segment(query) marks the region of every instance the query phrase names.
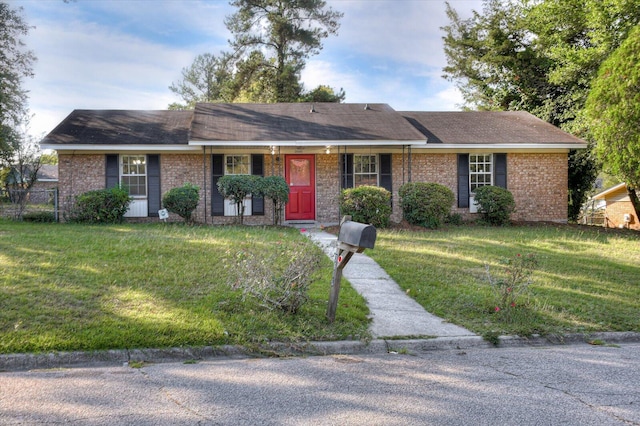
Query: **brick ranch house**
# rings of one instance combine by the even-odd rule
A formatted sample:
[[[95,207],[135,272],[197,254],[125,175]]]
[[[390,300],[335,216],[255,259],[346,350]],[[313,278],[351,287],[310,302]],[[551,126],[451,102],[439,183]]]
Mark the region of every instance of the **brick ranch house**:
[[[525,112],[399,112],[384,104],[295,103],[289,104],[216,104],[200,103],[191,111],[75,110],[41,141],[42,149],[55,149],[59,157],[59,188],[62,207],[82,192],[123,184],[134,198],[126,217],[158,217],[162,195],[172,188],[188,183],[200,186],[201,200],[196,213],[199,223],[224,224],[236,221],[234,206],[219,194],[216,184],[219,177],[228,174],[281,175],[289,182],[291,193],[284,214],[284,222],[338,223],[340,217],[338,198],[341,189],[365,184],[382,186],[393,193],[392,221],[399,222],[402,218],[398,193],[399,187],[408,182],[435,182],[449,187],[458,199],[452,210],[469,219],[474,215],[473,191],[480,185],[494,185],[508,188],[514,196],[517,210],[513,219],[531,221],[567,221],[568,151],[587,147],[585,142]],[[269,224],[274,221],[270,200],[247,199],[247,224]]]

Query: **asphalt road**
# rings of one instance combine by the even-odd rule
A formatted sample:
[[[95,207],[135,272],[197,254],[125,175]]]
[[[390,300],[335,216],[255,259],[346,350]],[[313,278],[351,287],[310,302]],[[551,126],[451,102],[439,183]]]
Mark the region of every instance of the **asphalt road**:
[[[0,373],[0,424],[157,425],[203,424],[246,425],[529,425],[640,425],[640,344],[634,343],[611,347],[582,344],[563,346],[457,350],[446,350],[409,354],[344,355],[282,359],[216,359],[194,363],[167,363],[134,368],[127,366],[44,370]]]

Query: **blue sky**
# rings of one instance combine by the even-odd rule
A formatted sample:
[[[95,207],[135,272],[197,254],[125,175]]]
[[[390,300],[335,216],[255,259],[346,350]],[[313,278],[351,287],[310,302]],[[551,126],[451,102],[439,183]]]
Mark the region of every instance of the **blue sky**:
[[[36,136],[49,132],[74,109],[164,109],[172,102],[180,100],[167,87],[179,79],[182,68],[188,66],[199,53],[219,53],[227,48],[230,35],[224,25],[224,18],[235,11],[226,0],[110,0],[78,0],[66,3],[61,0],[8,0],[12,7],[23,7],[23,16],[33,28],[25,41],[39,59],[34,67],[35,77],[24,82],[30,93],[29,106],[33,116],[30,132]],[[387,103],[397,110],[457,110],[462,100],[456,88],[441,77],[446,61],[443,51],[441,27],[448,24],[443,0],[326,0],[329,6],[344,13],[339,34],[325,39],[323,51],[308,60],[301,79],[308,90],[324,83],[347,93],[346,102],[365,103]],[[450,0],[450,4],[464,17],[470,16],[472,10],[482,11],[482,0]]]

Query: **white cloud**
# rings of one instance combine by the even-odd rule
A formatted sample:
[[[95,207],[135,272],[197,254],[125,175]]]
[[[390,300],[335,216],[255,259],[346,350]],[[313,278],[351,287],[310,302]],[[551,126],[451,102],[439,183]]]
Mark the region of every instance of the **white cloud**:
[[[338,46],[355,53],[383,59],[388,62],[420,63],[422,66],[442,68],[445,63],[442,40],[443,33],[440,28],[448,23],[444,1],[406,0],[384,1],[356,0],[333,0],[328,3],[335,9],[344,13],[338,37],[328,41],[327,45]],[[482,0],[451,0],[451,4],[463,17],[470,14],[471,9],[481,10]]]

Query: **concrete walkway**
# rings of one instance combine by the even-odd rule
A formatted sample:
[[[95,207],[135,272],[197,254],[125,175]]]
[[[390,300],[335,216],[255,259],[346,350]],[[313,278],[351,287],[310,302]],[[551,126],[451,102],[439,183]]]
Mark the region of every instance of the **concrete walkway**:
[[[370,328],[372,335],[377,338],[386,337],[445,337],[476,336],[472,332],[464,328],[448,323],[443,319],[429,313],[419,304],[405,293],[399,286],[377,263],[367,256],[364,253],[354,255],[343,271],[343,277],[349,281],[352,287],[364,297],[370,310],[372,321]],[[334,261],[337,241],[336,236],[318,229],[307,229],[304,233],[313,241],[320,246],[329,257]]]

